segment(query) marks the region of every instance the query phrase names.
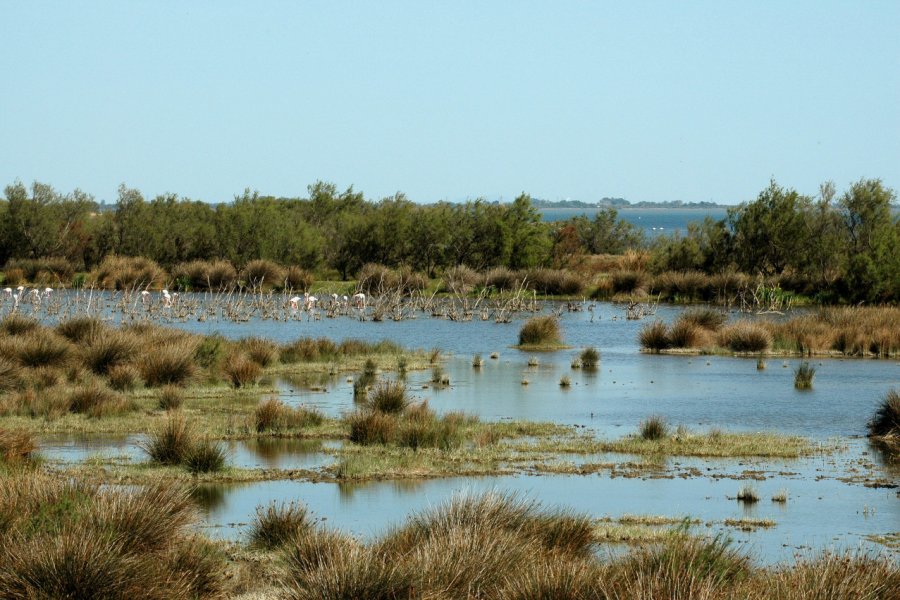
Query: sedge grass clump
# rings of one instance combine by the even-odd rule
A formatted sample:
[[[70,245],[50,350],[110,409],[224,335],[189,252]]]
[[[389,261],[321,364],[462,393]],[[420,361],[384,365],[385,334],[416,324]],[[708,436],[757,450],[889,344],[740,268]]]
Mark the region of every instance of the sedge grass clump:
[[[783,488],[771,496],[771,501],[776,503],[783,504],[787,503],[788,499],[788,493],[786,489]]]
[[[519,333],[519,346],[560,346],[562,343],[561,331],[559,321],[555,316],[546,315],[533,317],[527,320],[523,325]]]
[[[265,507],[257,507],[255,515],[250,523],[249,538],[251,545],[262,549],[271,550],[278,548],[304,534],[313,527],[307,509],[303,504],[298,502],[282,503],[272,502]]]
[[[410,402],[407,396],[406,388],[403,382],[399,381],[385,381],[375,384],[367,395],[366,404],[372,410],[393,414],[399,414],[408,407]]]
[[[46,366],[57,367],[66,365],[73,352],[73,347],[69,341],[49,331],[35,331],[16,338],[15,355],[19,362],[23,366],[34,368]]]
[[[0,321],[0,332],[4,333],[10,336],[19,336],[40,330],[40,325],[38,321],[32,318],[24,316],[18,313],[14,312],[9,314]]]
[[[769,350],[772,344],[772,337],[768,330],[761,325],[744,320],[724,327],[718,332],[718,342],[720,346],[725,347],[735,352],[759,353]]]
[[[565,388],[567,388],[571,386],[571,380],[569,376],[563,375],[565,376],[562,376],[559,382],[560,387]]]
[[[596,369],[600,361],[600,352],[594,347],[588,347],[581,352],[579,357],[583,368],[589,370]]]
[[[184,393],[183,389],[177,386],[167,385],[160,389],[157,395],[157,406],[162,410],[168,411],[180,409],[184,402]]]
[[[484,360],[480,354],[474,354],[472,361],[472,367],[476,369],[482,368],[484,364]]]
[[[600,585],[605,589],[602,597],[619,598],[709,598],[732,597],[725,593],[739,583],[748,579],[753,571],[749,557],[735,549],[728,538],[719,535],[712,538],[692,537],[682,530],[669,535],[662,544],[641,547],[623,560],[613,565]]]
[[[34,438],[30,432],[19,430],[0,428],[0,459],[5,464],[20,464],[29,461],[36,448]]]
[[[138,347],[138,341],[130,332],[119,330],[103,330],[89,337],[80,350],[81,363],[88,369],[98,375],[107,375],[112,368],[129,362],[136,354]]]
[[[361,410],[351,413],[346,419],[349,426],[349,437],[350,441],[360,445],[387,444],[395,439],[398,423],[397,416],[376,411]]]
[[[666,325],[661,321],[657,320],[643,327],[640,332],[639,337],[642,348],[656,352],[670,348],[671,344],[669,339]]]
[[[182,463],[190,473],[194,474],[218,472],[224,469],[227,459],[228,453],[221,443],[205,438],[197,442],[190,445],[182,457]]]
[[[195,372],[194,352],[197,347],[193,340],[185,339],[177,339],[170,342],[157,345],[145,353],[141,360],[140,367],[142,379],[148,387],[159,387],[165,385],[184,385],[191,379]]]
[[[68,403],[71,412],[97,418],[114,414],[120,414],[128,410],[129,406],[122,396],[98,382],[76,388],[69,394]]]
[[[121,392],[134,390],[140,382],[140,374],[137,368],[132,365],[126,364],[114,366],[110,368],[107,375],[110,387],[115,390]]]
[[[669,429],[667,424],[661,416],[651,416],[639,424],[639,434],[642,439],[650,441],[657,441],[665,438],[668,434]]]
[[[794,387],[799,390],[808,390],[812,388],[812,382],[816,371],[815,367],[804,361],[798,367],[794,372]]]
[[[273,364],[278,359],[278,345],[271,341],[266,339],[255,337],[249,337],[241,340],[238,345],[252,361],[256,362],[261,367],[265,368]]]
[[[746,484],[739,488],[736,498],[739,502],[748,503],[752,504],[759,501],[759,495],[755,488],[752,485]]]
[[[152,461],[164,465],[176,465],[181,464],[194,444],[194,434],[183,414],[179,411],[172,411],[168,415],[162,425],[149,432],[147,438],[141,445],[142,449],[146,452]]]
[[[679,318],[672,324],[667,333],[667,342],[670,348],[693,348],[702,346],[705,340],[704,329],[695,323],[684,319]]]
[[[692,308],[685,311],[680,315],[678,320],[683,322],[692,324],[698,327],[711,331],[716,331],[724,324],[727,319],[726,313],[721,310],[707,307],[702,308]]]
[[[0,356],[0,392],[6,392],[15,389],[22,383],[24,372],[17,363],[5,357]]]
[[[231,386],[236,389],[249,386],[255,383],[259,378],[262,372],[262,368],[257,362],[250,359],[244,354],[240,352],[233,352],[224,363],[222,370]]]
[[[12,599],[51,598],[139,598],[151,600],[179,600],[217,598],[224,596],[224,556],[210,550],[210,544],[194,537],[192,530],[197,516],[187,490],[168,484],[153,483],[139,487],[101,486],[29,472],[0,479],[0,541],[0,587],[3,597]]]
[[[900,391],[891,388],[887,393],[875,412],[868,424],[868,435],[875,443],[879,445],[888,457],[894,459],[900,459]]]
[[[70,341],[76,343],[96,337],[108,328],[98,318],[94,317],[82,316],[84,317],[74,317],[60,322],[55,328],[56,332]]]

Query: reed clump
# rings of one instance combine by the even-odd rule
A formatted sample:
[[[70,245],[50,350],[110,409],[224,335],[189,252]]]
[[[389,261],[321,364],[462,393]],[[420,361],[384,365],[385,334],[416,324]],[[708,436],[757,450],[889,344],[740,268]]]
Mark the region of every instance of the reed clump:
[[[593,347],[588,347],[581,352],[579,356],[581,362],[581,366],[585,369],[590,370],[596,369],[600,361],[600,351]]]
[[[278,345],[271,341],[266,339],[255,337],[250,337],[239,340],[238,347],[245,352],[249,358],[263,368],[270,366],[278,360]]]
[[[194,354],[197,345],[195,341],[187,338],[162,343],[146,354],[140,364],[141,377],[148,387],[157,387],[165,385],[184,385],[194,376],[196,369]]]
[[[812,388],[812,384],[816,369],[816,368],[805,361],[803,361],[794,372],[794,387],[799,390],[808,390]]]
[[[669,426],[661,416],[651,416],[639,424],[639,434],[642,439],[652,441],[660,440],[668,436],[669,432]]]
[[[657,353],[671,347],[666,326],[662,321],[657,320],[646,325],[642,328],[639,334],[640,343],[642,347]]]
[[[283,267],[271,261],[263,259],[256,259],[246,263],[241,273],[241,277],[246,284],[252,288],[262,289],[279,286],[283,282],[285,272]]]
[[[167,385],[160,389],[157,395],[157,405],[160,409],[165,411],[176,410],[182,407],[185,398],[183,390],[177,386]]]
[[[525,347],[556,347],[562,345],[562,336],[559,321],[556,317],[549,315],[533,317],[527,320],[520,329],[518,341],[520,346]]]

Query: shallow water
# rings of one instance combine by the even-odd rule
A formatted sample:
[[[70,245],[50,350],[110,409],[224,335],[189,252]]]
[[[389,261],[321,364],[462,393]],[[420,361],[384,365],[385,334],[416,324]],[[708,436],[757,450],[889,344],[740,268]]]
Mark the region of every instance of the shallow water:
[[[327,449],[340,447],[341,442],[297,439],[263,439],[221,441],[228,454],[228,465],[244,469],[317,469],[333,462],[333,457],[323,452]],[[64,435],[42,436],[38,444],[38,453],[52,464],[68,464],[81,463],[91,460],[122,462],[140,462],[149,460],[140,446],[147,436],[141,435],[115,436],[111,435],[88,435]]]
[[[208,534],[233,539],[243,536],[256,507],[271,502],[301,501],[328,526],[340,528],[368,541],[403,521],[404,516],[442,502],[459,492],[510,491],[541,502],[547,506],[564,506],[599,517],[632,514],[699,518],[703,523],[693,528],[700,532],[725,530],[735,541],[747,547],[760,562],[769,563],[789,560],[795,553],[837,549],[862,549],[898,556],[869,541],[866,537],[900,529],[900,502],[894,489],[872,489],[826,477],[818,479],[828,460],[820,458],[789,461],[680,461],[680,468],[695,463],[714,471],[698,477],[661,476],[613,477],[606,473],[590,475],[529,475],[350,484],[318,484],[294,481],[273,481],[249,485],[205,486],[201,491]],[[745,517],[775,520],[774,528],[746,532],[723,526],[724,519]],[[746,505],[733,499],[741,485],[750,482],[762,497],[755,505]],[[772,503],[771,496],[782,489],[787,489],[790,498],[786,504]],[[763,481],[744,479],[747,470]]]
[[[526,353],[513,349],[524,314],[507,325],[489,321],[453,322],[424,315],[400,322],[362,322],[348,317],[303,321],[198,321],[165,323],[200,333],[219,332],[232,339],[252,335],[287,341],[303,336],[372,340],[389,339],[409,348],[440,348],[451,355],[441,364],[452,382],[448,388],[433,388],[430,371],[409,372],[407,381],[414,395],[440,412],[462,410],[488,420],[517,419],[581,425],[608,439],[632,433],[647,415],[661,415],[673,425],[743,431],[773,430],[846,445],[849,450],[837,456],[795,460],[711,460],[670,458],[664,461],[665,472],[643,471],[639,477],[614,476],[607,469],[591,475],[530,475],[342,485],[288,481],[261,482],[242,486],[205,487],[197,492],[207,508],[206,520],[213,534],[233,538],[240,530],[225,525],[249,521],[257,505],[273,500],[301,500],[329,523],[368,538],[401,521],[409,512],[440,501],[461,489],[500,489],[525,493],[550,505],[569,506],[598,516],[628,513],[695,516],[721,529],[721,520],[746,516],[775,519],[777,527],[750,533],[729,530],[729,534],[749,546],[765,562],[784,560],[807,548],[856,547],[869,535],[900,531],[900,500],[896,489],[863,487],[863,481],[844,482],[837,478],[878,478],[889,485],[900,483],[900,467],[884,467],[863,439],[866,422],[888,388],[900,386],[900,363],[896,360],[812,359],[817,370],[811,391],[795,391],[792,374],[800,359],[768,359],[766,370],[757,370],[755,358],[659,356],[640,353],[637,340],[639,330],[654,317],[628,322],[622,305],[596,303],[593,311],[563,312],[561,318],[565,340],[573,349],[542,353]],[[318,469],[334,460],[319,443],[277,440],[273,442],[230,442],[231,464],[249,469]],[[80,438],[44,438],[40,452],[52,461],[77,462],[98,456],[134,461],[145,459],[137,446],[141,436]],[[286,402],[318,406],[332,416],[353,409],[351,373],[330,377],[276,382]],[[748,475],[743,471],[764,471],[764,481],[754,482],[764,499],[750,508],[730,499]],[[586,346],[597,346],[603,355],[597,371],[572,370],[570,361]],[[574,463],[628,461],[634,457],[605,455],[593,457],[561,457]],[[785,506],[770,502],[770,495],[785,487],[791,498]],[[665,305],[655,317],[670,321],[682,310]],[[481,353],[485,366],[472,369],[472,354]],[[561,389],[558,382],[564,374],[572,379],[572,387]],[[532,354],[540,360],[537,367],[527,366]]]

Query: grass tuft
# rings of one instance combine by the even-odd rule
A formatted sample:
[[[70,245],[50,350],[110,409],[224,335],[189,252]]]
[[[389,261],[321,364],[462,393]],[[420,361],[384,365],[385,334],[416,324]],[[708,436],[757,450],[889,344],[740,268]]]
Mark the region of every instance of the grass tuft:
[[[562,344],[561,331],[559,321],[555,316],[546,315],[533,317],[527,320],[520,329],[519,336],[519,346],[557,346]]]
[[[663,418],[659,416],[651,416],[639,424],[639,434],[642,439],[650,441],[655,441],[660,440],[668,436],[669,427]]]

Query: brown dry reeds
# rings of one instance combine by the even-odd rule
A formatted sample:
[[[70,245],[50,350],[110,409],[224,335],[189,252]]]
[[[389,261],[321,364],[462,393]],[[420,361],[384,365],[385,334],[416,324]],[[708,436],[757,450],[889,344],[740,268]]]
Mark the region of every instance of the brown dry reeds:
[[[104,258],[102,262],[91,272],[89,278],[99,287],[107,289],[123,290],[155,288],[161,286],[167,278],[166,272],[155,262],[147,258],[110,255]]]
[[[18,464],[29,460],[36,448],[36,444],[31,433],[26,431],[0,428],[0,460],[7,464]]]
[[[226,360],[222,369],[233,388],[241,388],[255,383],[261,375],[262,369],[258,363],[248,358],[244,353],[238,352],[232,352]]]
[[[259,365],[264,368],[269,366],[278,360],[278,345],[270,340],[257,337],[242,338],[238,343],[238,347],[244,351],[250,359]]]
[[[299,292],[309,292],[315,280],[313,274],[309,271],[301,267],[294,265],[287,268],[285,272],[283,284],[284,289]]]
[[[262,259],[252,260],[245,264],[241,274],[242,278],[247,285],[254,288],[275,287],[282,285],[285,271],[280,265],[271,261]]]
[[[757,353],[769,350],[772,345],[772,336],[764,325],[746,320],[742,320],[725,326],[717,333],[717,341],[719,345],[735,352]]]
[[[265,507],[257,507],[256,513],[250,524],[249,540],[251,544],[257,547],[271,550],[279,547],[290,541],[302,536],[312,528],[312,524],[305,506],[299,502],[279,503],[272,502]]]

